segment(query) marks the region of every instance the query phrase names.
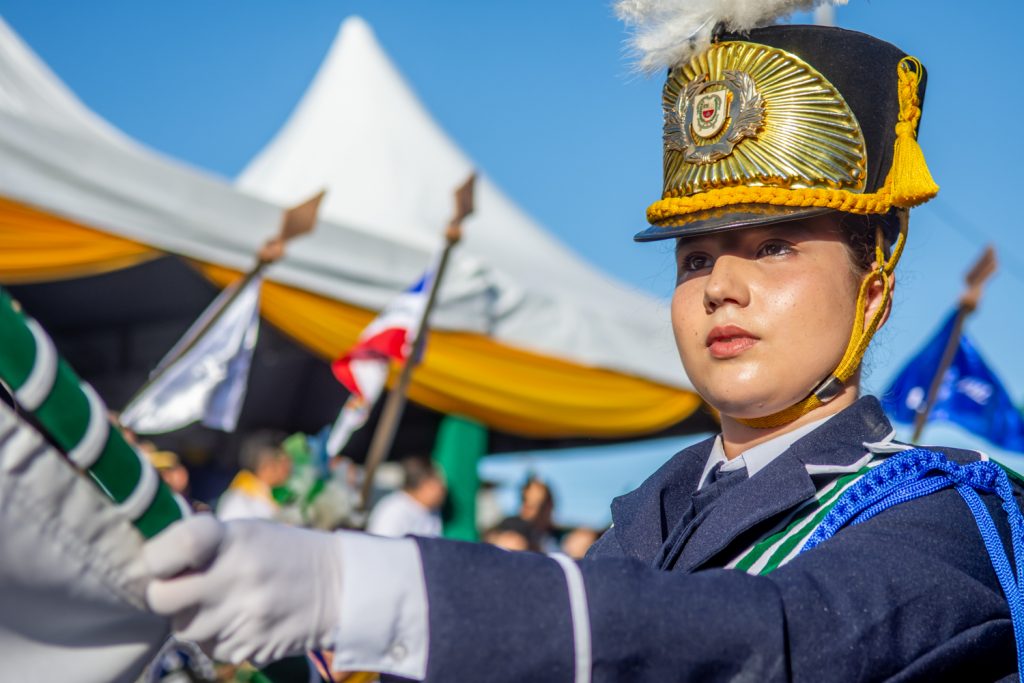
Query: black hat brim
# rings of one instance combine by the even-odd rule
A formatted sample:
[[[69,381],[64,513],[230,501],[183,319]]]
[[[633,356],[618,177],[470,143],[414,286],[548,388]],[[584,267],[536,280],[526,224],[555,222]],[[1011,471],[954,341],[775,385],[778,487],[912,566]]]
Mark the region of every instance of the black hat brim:
[[[677,225],[653,225],[634,235],[634,242],[649,242],[667,239],[708,234],[766,225],[771,225],[831,213],[833,209],[817,207],[790,207],[759,204],[741,204],[705,210],[686,215],[684,223]]]

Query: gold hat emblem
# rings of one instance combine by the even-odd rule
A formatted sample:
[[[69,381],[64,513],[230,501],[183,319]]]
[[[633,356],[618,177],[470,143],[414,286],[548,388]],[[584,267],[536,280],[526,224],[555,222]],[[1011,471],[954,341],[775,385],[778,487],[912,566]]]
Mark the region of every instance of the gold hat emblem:
[[[698,75],[682,89],[674,105],[666,108],[665,139],[666,147],[683,153],[685,161],[696,164],[710,163],[729,155],[740,140],[756,135],[764,121],[764,100],[758,93],[752,78],[742,71],[727,70],[722,72],[722,80],[709,81],[706,73]]]
[[[685,197],[717,188],[740,187],[824,188],[863,192],[866,175],[866,147],[860,127],[842,96],[819,72],[794,54],[768,46],[736,40],[716,44],[671,71],[663,91],[665,168],[663,197]]]

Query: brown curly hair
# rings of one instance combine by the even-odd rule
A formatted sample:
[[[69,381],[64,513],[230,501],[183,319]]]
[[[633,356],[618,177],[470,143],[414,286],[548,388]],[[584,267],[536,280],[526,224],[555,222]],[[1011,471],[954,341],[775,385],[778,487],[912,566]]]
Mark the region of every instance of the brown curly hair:
[[[881,229],[883,237],[883,250],[887,259],[891,252],[892,237],[898,230],[898,219],[893,215],[867,215],[843,214],[838,223],[845,239],[853,273],[859,279],[868,273],[876,260],[876,243],[878,229]]]

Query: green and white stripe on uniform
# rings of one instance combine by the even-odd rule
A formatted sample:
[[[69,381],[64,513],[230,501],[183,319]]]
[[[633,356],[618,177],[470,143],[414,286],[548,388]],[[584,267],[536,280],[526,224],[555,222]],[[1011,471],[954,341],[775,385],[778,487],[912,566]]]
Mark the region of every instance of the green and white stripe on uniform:
[[[804,545],[845,491],[873,468],[884,461],[884,456],[870,452],[849,469],[855,470],[834,479],[818,490],[815,496],[785,517],[764,536],[742,552],[725,566],[752,574],[764,575],[787,563],[799,554]]]

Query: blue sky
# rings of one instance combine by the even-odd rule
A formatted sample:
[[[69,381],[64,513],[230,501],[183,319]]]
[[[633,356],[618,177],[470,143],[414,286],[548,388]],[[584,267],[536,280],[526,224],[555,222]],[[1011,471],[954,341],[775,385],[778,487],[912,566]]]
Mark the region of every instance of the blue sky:
[[[176,2],[0,0],[0,13],[87,105],[130,135],[161,152],[231,179],[280,127],[315,72],[345,15],[361,14],[438,121],[488,175],[541,224],[600,268],[667,301],[671,293],[673,265],[665,245],[634,245],[630,236],[643,225],[644,209],[660,192],[660,79],[637,76],[623,55],[624,32],[604,0],[522,0],[514,3],[438,0],[302,0],[180,0]],[[1019,352],[1024,325],[1024,240],[1019,218],[1024,140],[1018,119],[1024,113],[1019,42],[1020,4],[1005,0],[985,3],[983,13],[970,3],[852,1],[835,12],[839,24],[885,38],[920,58],[931,74],[920,140],[942,191],[938,200],[913,212],[910,244],[900,268],[895,314],[869,354],[868,389],[880,390],[940,322],[960,292],[962,275],[986,242],[997,245],[1004,265],[966,329],[1018,402],[1024,402],[1024,355]]]

